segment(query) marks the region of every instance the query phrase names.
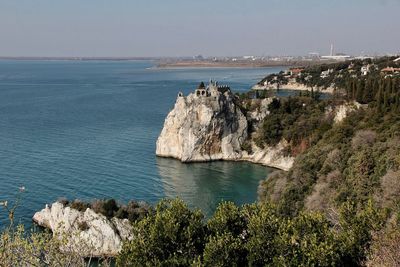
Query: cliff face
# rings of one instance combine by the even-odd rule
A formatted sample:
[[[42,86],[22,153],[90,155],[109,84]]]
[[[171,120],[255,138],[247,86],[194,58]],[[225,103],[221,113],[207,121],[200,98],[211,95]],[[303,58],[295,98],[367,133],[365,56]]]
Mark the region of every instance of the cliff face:
[[[206,91],[205,96],[192,93],[187,96],[178,96],[174,108],[168,115],[166,119],[161,133],[157,141],[156,150],[156,155],[164,157],[172,157],[180,160],[183,162],[188,162],[222,160],[250,161],[286,170],[290,168],[293,163],[293,158],[289,157],[284,157],[281,152],[285,146],[284,141],[279,146],[267,148],[262,150],[254,145],[250,140],[253,152],[250,154],[242,149],[244,142],[249,139],[249,121],[258,122],[262,120],[268,113],[267,107],[271,99],[262,100],[259,110],[247,114],[248,118],[242,113],[240,109],[235,103],[234,96],[229,90],[222,93],[222,92],[215,90]]]
[[[349,102],[342,105],[336,107],[335,109],[335,113],[334,122],[337,123],[338,123],[344,120],[349,114],[349,113],[362,107],[363,106],[359,103],[355,101],[351,102]]]
[[[55,237],[60,238],[65,238],[66,242],[65,250],[71,250],[78,253],[82,256],[87,257],[116,256],[122,248],[122,241],[132,239],[132,224],[126,219],[120,219],[116,218],[108,219],[104,215],[95,213],[94,211],[88,208],[84,213],[66,206],[58,202],[54,202],[50,207],[46,205],[45,209],[35,213],[32,220],[39,225],[50,229]]]
[[[157,141],[156,152],[157,156],[172,157],[179,159],[183,162],[204,161],[227,159],[236,160],[240,158],[241,149],[241,145],[247,137],[247,122],[246,118],[233,101],[233,95],[228,93],[211,96],[198,96],[191,94],[186,97],[178,97],[174,108],[168,115],[165,121],[164,127]]]

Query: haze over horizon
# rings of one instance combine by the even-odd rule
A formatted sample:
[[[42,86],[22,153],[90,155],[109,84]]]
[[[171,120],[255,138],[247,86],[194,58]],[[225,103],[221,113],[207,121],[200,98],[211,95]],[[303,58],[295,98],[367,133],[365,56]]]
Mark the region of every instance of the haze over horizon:
[[[189,56],[200,54],[207,56],[268,55],[303,55],[313,52],[328,54],[331,42],[335,44],[335,51],[354,55],[396,53],[400,52],[398,26],[395,22],[400,8],[400,0],[343,0],[331,1],[309,0],[303,1],[221,0],[217,1],[169,0],[138,1],[117,0],[113,1],[99,0],[78,1],[22,0],[18,1],[0,0],[0,56],[67,57],[134,57]]]

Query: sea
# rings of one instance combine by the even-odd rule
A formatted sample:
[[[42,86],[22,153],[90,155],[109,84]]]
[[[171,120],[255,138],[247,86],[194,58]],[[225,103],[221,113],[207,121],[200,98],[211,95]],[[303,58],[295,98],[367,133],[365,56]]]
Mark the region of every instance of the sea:
[[[186,95],[193,91],[201,81],[206,83],[211,79],[230,86],[236,92],[245,92],[266,75],[284,69],[284,67],[256,68],[161,69],[154,68],[156,63],[151,61],[70,61],[0,60],[0,201],[7,200],[9,209],[18,198],[15,221],[30,226],[32,214],[60,198],[87,200],[113,198],[123,203],[130,200],[145,201],[155,205],[160,199],[180,197],[192,208],[200,208],[207,217],[211,215],[220,201],[232,201],[239,205],[256,201],[259,181],[265,179],[274,170],[264,166],[243,162],[182,163],[178,160],[156,157],[155,152],[156,141],[168,112],[173,108],[178,92],[182,92]],[[5,207],[0,207],[0,228],[8,223]],[[25,189],[23,193],[19,192],[21,186]]]

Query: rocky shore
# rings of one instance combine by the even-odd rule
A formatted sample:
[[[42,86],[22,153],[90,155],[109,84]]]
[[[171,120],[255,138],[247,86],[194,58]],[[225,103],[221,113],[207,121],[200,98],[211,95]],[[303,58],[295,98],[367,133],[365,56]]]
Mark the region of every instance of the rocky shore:
[[[55,202],[50,206],[46,205],[44,209],[35,213],[32,220],[39,225],[52,231],[54,237],[65,240],[64,251],[73,251],[84,257],[113,257],[117,255],[122,248],[123,241],[132,239],[132,224],[128,219],[108,218],[101,214],[95,213],[92,209],[88,208],[83,212],[77,210],[66,206],[59,202]]]

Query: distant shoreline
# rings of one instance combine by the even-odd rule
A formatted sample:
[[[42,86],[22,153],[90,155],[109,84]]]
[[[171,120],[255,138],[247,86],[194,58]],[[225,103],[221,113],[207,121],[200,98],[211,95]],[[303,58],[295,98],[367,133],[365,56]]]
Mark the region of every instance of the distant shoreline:
[[[286,61],[283,60],[279,61],[250,61],[252,60],[244,61],[215,61],[217,62],[207,60],[203,61],[195,61],[189,60],[187,61],[175,61],[165,62],[161,61],[153,68],[158,69],[177,69],[200,68],[257,68],[280,67],[286,67],[305,66],[316,65],[324,63],[328,63],[328,61],[304,61],[306,60]]]
[[[1,57],[0,55],[0,60],[21,60],[42,61],[93,61],[137,61],[142,60],[155,61],[159,61],[160,59],[161,58],[143,57]]]
[[[286,66],[279,65],[273,66],[228,66],[230,65],[223,66],[225,65],[217,66],[198,66],[195,65],[191,66],[165,66],[159,67],[161,66],[154,66],[147,69],[158,70],[187,70],[194,69],[192,70],[199,69],[242,69],[246,68],[248,69],[259,68],[263,68],[282,67],[288,67]]]

